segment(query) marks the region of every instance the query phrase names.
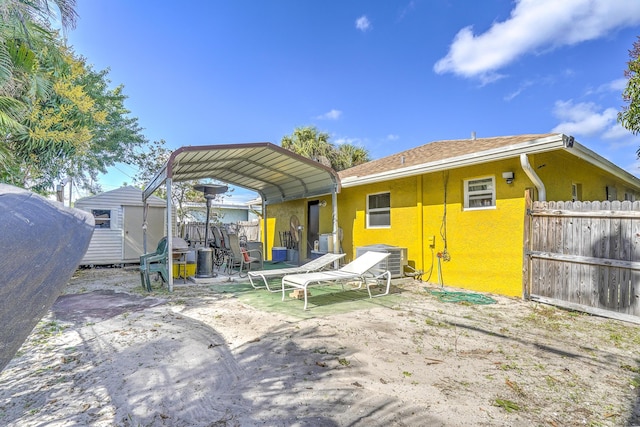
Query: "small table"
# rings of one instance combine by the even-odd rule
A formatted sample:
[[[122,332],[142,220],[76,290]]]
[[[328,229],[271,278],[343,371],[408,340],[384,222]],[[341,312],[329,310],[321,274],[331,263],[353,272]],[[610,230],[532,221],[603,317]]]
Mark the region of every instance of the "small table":
[[[185,284],[187,280],[187,255],[189,252],[189,250],[175,250],[171,253],[173,253],[173,264],[177,266],[178,272],[177,278],[182,278]],[[184,268],[184,274],[181,274],[181,272]]]

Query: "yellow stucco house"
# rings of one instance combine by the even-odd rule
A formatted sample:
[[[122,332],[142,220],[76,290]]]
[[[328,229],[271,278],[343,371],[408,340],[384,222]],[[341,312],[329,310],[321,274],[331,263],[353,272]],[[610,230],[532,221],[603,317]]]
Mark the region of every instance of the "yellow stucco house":
[[[339,172],[341,189],[336,198],[340,245],[347,262],[355,258],[359,247],[381,244],[405,248],[408,265],[424,272],[424,278],[437,283],[441,278],[445,285],[512,296],[522,296],[523,235],[525,216],[525,193],[528,189],[534,200],[634,200],[640,196],[640,180],[577,142],[570,136],[559,134],[534,134],[528,135],[436,141]],[[300,256],[304,259],[313,256],[318,238],[332,232],[333,220],[332,196],[297,200],[269,206],[267,214],[271,235],[268,250],[277,245],[276,233],[290,228],[290,218],[295,217],[303,227],[299,239]]]

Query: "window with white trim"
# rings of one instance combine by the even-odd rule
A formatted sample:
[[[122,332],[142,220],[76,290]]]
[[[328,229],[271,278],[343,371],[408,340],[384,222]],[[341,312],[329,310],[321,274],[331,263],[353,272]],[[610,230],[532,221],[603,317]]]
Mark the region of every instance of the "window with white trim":
[[[94,217],[95,227],[97,229],[111,229],[111,210],[101,209],[92,209],[92,213]]]
[[[390,214],[391,210],[390,205],[390,192],[385,193],[371,194],[367,196],[367,228],[386,228],[390,227]]]
[[[464,180],[464,205],[465,209],[482,209],[493,208],[496,206],[495,183],[495,177],[485,177],[483,178]]]
[[[578,183],[573,183],[572,186],[572,201],[581,201],[582,199],[582,184]]]
[[[627,201],[636,201],[636,195],[630,190],[629,190],[625,192],[624,196],[624,200]]]

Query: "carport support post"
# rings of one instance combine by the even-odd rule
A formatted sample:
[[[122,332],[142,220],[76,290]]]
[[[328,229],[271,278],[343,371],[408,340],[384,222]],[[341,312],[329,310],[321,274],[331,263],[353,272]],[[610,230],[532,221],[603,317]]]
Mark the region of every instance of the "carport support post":
[[[264,200],[265,197],[264,194],[261,194],[262,204],[262,210],[263,232],[263,246],[262,259],[265,260],[267,256],[268,240],[267,220],[266,209],[266,204]],[[274,238],[274,245],[275,243],[275,236]]]
[[[173,292],[173,267],[172,244],[172,236],[173,232],[172,227],[172,195],[171,191],[172,187],[172,179],[167,177],[166,182],[167,212],[166,214],[167,228],[167,254],[168,259],[167,261],[168,279],[168,288],[169,292]]]
[[[142,225],[143,233],[143,254],[147,254],[147,222],[148,206],[147,199],[143,199],[143,221]]]
[[[338,217],[337,198],[337,194],[335,190],[332,193],[332,206],[333,212],[332,216],[333,224],[333,243],[334,253],[340,253],[339,241],[339,237],[338,235],[339,231],[338,224]],[[336,260],[334,263],[334,268],[339,269],[339,262]]]

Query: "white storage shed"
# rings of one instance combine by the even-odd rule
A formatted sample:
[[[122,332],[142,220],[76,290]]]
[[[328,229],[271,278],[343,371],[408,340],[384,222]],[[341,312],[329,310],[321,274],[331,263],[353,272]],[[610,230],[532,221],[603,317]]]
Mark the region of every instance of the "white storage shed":
[[[92,213],[95,220],[95,229],[88,250],[79,265],[103,265],[133,263],[138,263],[140,255],[144,254],[143,243],[143,209],[142,190],[132,186],[126,186],[117,189],[77,200],[75,204],[75,208]],[[166,201],[156,196],[152,196],[147,199],[148,206],[147,221],[147,252],[154,252],[159,241],[166,234]]]

